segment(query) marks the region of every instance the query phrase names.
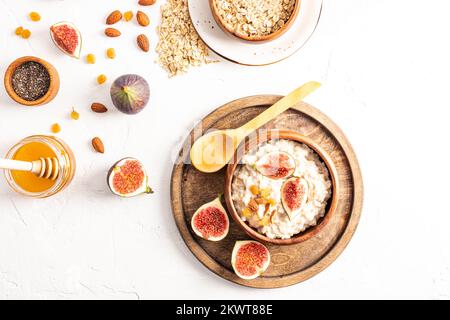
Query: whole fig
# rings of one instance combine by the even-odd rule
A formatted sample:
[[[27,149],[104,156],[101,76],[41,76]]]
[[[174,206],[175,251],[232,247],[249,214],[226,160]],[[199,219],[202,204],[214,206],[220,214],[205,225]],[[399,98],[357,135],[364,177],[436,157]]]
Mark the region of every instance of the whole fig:
[[[133,74],[127,74],[116,79],[112,85],[110,92],[112,101],[115,107],[120,111],[126,114],[136,114],[142,111],[146,106],[149,100],[150,92],[149,86],[146,80],[141,76]]]

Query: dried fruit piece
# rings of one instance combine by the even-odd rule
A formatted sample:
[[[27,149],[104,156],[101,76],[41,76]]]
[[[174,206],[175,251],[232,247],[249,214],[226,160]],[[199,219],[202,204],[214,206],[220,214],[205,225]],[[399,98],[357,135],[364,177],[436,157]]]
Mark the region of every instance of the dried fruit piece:
[[[142,194],[149,194],[154,192],[148,185],[148,176],[141,162],[134,158],[124,158],[112,166],[108,173],[107,179],[108,185],[113,193],[119,196],[128,198]]]
[[[106,20],[106,24],[111,25],[116,23],[122,19],[122,14],[119,10],[115,10],[108,16]]]
[[[71,113],[71,118],[74,120],[79,120],[80,116],[80,114],[73,108],[72,112]]]
[[[152,5],[156,3],[156,0],[139,0],[138,4],[144,6],[148,6]]]
[[[61,22],[55,24],[50,27],[50,31],[51,37],[53,41],[58,48],[65,53],[70,56],[78,59],[80,57],[82,42],[81,34],[77,28],[71,23],[67,22]]]
[[[108,111],[108,110],[105,105],[104,105],[100,103],[93,103],[91,106],[91,110],[96,113],[104,113]]]
[[[129,11],[125,12],[123,16],[125,21],[127,21],[127,22],[132,20],[133,16],[133,12],[132,11]]]
[[[114,48],[108,48],[106,52],[106,56],[110,59],[114,59],[116,57],[116,53]]]
[[[253,216],[254,214],[254,212],[248,208],[247,207],[243,209],[242,212],[242,216],[248,219],[249,218]]]
[[[41,17],[39,13],[35,12],[31,12],[29,15],[30,19],[35,22],[40,21],[41,19]]]
[[[220,201],[220,196],[212,201],[203,205],[196,211],[191,220],[191,226],[194,232],[200,237],[207,240],[214,241],[219,241],[223,239],[227,236],[229,229],[229,221],[228,216]]]
[[[20,26],[16,28],[15,33],[15,34],[19,36],[22,35],[22,34],[24,30],[25,29],[21,26]]]
[[[294,173],[296,165],[293,157],[289,154],[285,152],[281,151],[276,151],[267,154],[262,157],[257,161],[256,165],[256,169],[263,175],[272,179],[283,179],[289,177]]]
[[[27,29],[24,29],[21,34],[22,38],[25,39],[26,39],[30,38],[31,34],[31,31]]]
[[[150,47],[149,41],[146,35],[142,34],[137,37],[137,43],[140,48],[145,52],[148,52]]]
[[[291,219],[301,211],[307,199],[308,186],[307,182],[303,179],[297,177],[293,177],[285,181],[281,189],[281,198],[283,206],[289,218]]]
[[[269,188],[264,188],[260,190],[260,196],[266,198],[268,198],[271,194],[272,190]]]
[[[96,60],[96,58],[94,54],[88,54],[86,57],[86,62],[89,64],[95,64]]]
[[[254,195],[258,195],[260,192],[260,190],[258,186],[254,185],[252,185],[251,187],[250,185],[250,189],[249,187],[251,193]]]
[[[95,151],[103,154],[105,150],[104,147],[104,145],[102,141],[99,137],[94,137],[92,140],[92,145]]]
[[[58,134],[61,130],[61,128],[59,124],[57,123],[53,124],[51,127],[51,131],[56,134],[57,132]]]
[[[98,76],[97,79],[98,84],[100,84],[100,85],[106,82],[107,80],[107,79],[106,75],[102,74]]]
[[[140,25],[145,27],[149,25],[150,24],[150,20],[147,14],[141,11],[137,11],[136,17],[137,19],[137,21]]]
[[[149,101],[150,91],[149,86],[146,80],[138,75],[132,74],[128,74],[120,77],[115,80],[111,87],[110,93],[114,106],[120,111],[127,114],[136,114],[143,110]]]
[[[114,28],[106,28],[105,31],[105,35],[109,37],[119,37],[121,34],[122,33],[118,30]]]
[[[268,249],[262,244],[258,242],[254,241],[237,241],[233,249],[231,262],[236,275],[243,279],[248,280],[254,279],[258,277],[267,270],[270,263],[270,253]]]

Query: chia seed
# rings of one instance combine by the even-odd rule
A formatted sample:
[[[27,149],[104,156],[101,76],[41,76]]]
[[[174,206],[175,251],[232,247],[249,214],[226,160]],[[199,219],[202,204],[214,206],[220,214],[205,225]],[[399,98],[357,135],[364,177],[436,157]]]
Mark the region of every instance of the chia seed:
[[[13,74],[12,79],[12,85],[15,92],[18,96],[27,101],[35,101],[41,98],[48,92],[50,85],[50,75],[46,68],[41,64],[33,61],[29,61],[24,63],[17,67]]]

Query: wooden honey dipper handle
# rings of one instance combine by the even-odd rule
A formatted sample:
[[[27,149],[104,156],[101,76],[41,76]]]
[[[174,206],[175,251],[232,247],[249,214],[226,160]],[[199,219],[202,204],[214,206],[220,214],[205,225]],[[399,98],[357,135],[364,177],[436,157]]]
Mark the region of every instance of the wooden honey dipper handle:
[[[7,159],[0,159],[0,168],[5,169],[23,171],[28,171],[33,173],[39,177],[52,180],[56,180],[59,174],[60,168],[58,159],[54,157],[48,157],[46,158],[41,158],[37,160],[31,162],[15,160]]]

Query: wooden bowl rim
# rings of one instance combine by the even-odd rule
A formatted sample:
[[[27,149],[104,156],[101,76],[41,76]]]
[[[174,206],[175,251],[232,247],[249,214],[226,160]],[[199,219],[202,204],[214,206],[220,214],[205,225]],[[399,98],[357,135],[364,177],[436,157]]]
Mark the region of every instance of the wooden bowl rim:
[[[40,58],[33,56],[25,56],[16,59],[9,65],[5,73],[4,80],[4,85],[7,92],[10,97],[16,102],[23,105],[28,106],[36,106],[44,104],[50,101],[54,98],[52,95],[55,94],[54,90],[59,84],[59,76],[54,66],[48,62]],[[16,69],[21,65],[25,63],[30,61],[39,63],[46,69],[49,74],[50,78],[50,82],[48,90],[44,96],[39,99],[33,101],[29,101],[24,99],[17,94],[14,90],[12,83],[12,77]]]
[[[228,164],[226,173],[225,182],[224,195],[227,207],[234,221],[252,238],[259,241],[276,245],[289,245],[301,243],[317,235],[328,223],[331,219],[337,207],[339,190],[338,174],[335,166],[333,162],[326,152],[316,143],[311,139],[295,131],[289,130],[268,130],[267,138],[260,139],[260,135],[251,145],[248,140],[237,149],[234,156],[233,161]],[[329,200],[329,208],[323,217],[320,218],[318,224],[308,228],[304,231],[288,239],[272,239],[260,233],[255,229],[249,226],[246,222],[242,220],[235,207],[231,195],[231,189],[234,173],[243,155],[253,149],[265,142],[272,140],[272,136],[276,139],[283,139],[292,140],[306,145],[314,151],[325,164],[329,172],[332,183],[332,194],[331,201]]]
[[[278,38],[288,31],[293,24],[297,18],[300,10],[302,0],[295,0],[295,5],[291,16],[288,21],[284,24],[282,28],[268,35],[258,36],[251,37],[243,35],[237,32],[224,23],[217,11],[216,0],[209,0],[211,11],[214,18],[219,26],[226,32],[231,34],[236,37],[246,41],[255,42],[269,41],[274,40]]]

